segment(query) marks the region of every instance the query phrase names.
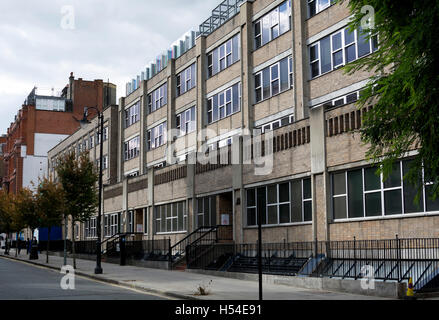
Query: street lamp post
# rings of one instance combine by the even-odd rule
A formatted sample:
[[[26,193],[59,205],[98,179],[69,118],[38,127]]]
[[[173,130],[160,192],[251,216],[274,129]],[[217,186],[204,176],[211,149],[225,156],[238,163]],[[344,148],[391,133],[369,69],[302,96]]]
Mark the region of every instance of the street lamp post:
[[[102,198],[103,182],[102,184],[103,176],[103,144],[104,122],[104,117],[103,113],[99,111],[96,107],[85,107],[83,119],[79,121],[82,128],[83,127],[91,122],[87,119],[88,113],[88,109],[92,109],[96,110],[98,114],[99,126],[98,137],[100,134],[100,147],[99,170],[99,200],[98,204],[99,208],[98,211],[97,232],[96,265],[95,270],[95,274],[102,274],[103,270],[101,266],[101,228],[102,202]]]

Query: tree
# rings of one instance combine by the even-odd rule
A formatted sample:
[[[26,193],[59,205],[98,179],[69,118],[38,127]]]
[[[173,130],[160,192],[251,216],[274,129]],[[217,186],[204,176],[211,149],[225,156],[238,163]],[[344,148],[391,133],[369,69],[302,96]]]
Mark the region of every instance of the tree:
[[[36,198],[37,210],[41,219],[41,227],[47,227],[48,231],[48,235],[46,253],[46,263],[49,263],[50,237],[52,227],[61,225],[65,204],[65,198],[64,191],[61,185],[47,178],[43,178],[40,182],[37,189]]]
[[[34,230],[41,226],[41,218],[40,213],[37,209],[37,205],[36,196],[31,190],[27,188],[23,188],[16,194],[14,204],[15,202],[15,212],[17,221],[23,226],[31,229],[32,238],[33,240]]]
[[[8,234],[15,231],[14,224],[14,206],[11,200],[11,196],[7,193],[3,191],[0,191],[0,233],[4,233],[8,236]],[[8,239],[6,237],[5,248],[5,253],[9,252],[8,251],[7,243]]]
[[[372,77],[357,104],[361,108],[369,104],[373,105],[373,109],[365,114],[361,131],[362,140],[370,145],[366,156],[376,164],[382,164],[380,170],[386,179],[390,173],[394,162],[405,155],[408,150],[417,149],[419,154],[412,163],[409,171],[404,178],[418,189],[418,200],[421,194],[423,183],[433,182],[428,188],[431,197],[435,199],[439,194],[439,148],[437,144],[439,140],[439,42],[438,31],[439,3],[435,0],[403,0],[399,1],[381,0],[350,0],[349,5],[353,18],[350,27],[351,31],[366,26],[370,13],[374,27],[366,38],[378,36],[379,50],[372,54],[347,65],[345,70],[350,74],[360,70],[374,71],[376,75]],[[420,179],[424,170],[424,182]]]
[[[70,153],[61,158],[56,170],[60,182],[64,191],[66,204],[65,207],[65,213],[71,217],[72,235],[73,261],[73,267],[76,268],[75,249],[75,232],[74,227],[76,222],[86,222],[95,214],[98,202],[98,196],[96,184],[99,179],[93,164],[85,153],[81,154],[77,160],[74,153]]]

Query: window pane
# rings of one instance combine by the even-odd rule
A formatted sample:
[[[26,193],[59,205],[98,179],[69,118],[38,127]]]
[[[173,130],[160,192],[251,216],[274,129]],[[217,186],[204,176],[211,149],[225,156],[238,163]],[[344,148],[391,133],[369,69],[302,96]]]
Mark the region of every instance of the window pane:
[[[280,23],[280,34],[282,34],[289,30],[290,26],[290,21],[288,9],[287,2],[284,2],[279,8],[280,20],[279,25]]]
[[[284,183],[279,185],[279,202],[288,202],[289,200],[289,183]]]
[[[263,45],[270,41],[270,32],[271,26],[270,19],[270,15],[266,15],[262,20],[262,45]]]
[[[332,36],[332,50],[335,51],[341,48],[342,46],[341,32],[338,33]]]
[[[183,231],[184,229],[183,220],[184,213],[183,208],[184,202],[180,202],[179,204],[178,202],[178,231]]]
[[[247,209],[247,224],[248,226],[252,226],[256,225],[256,209],[254,208],[250,208],[252,209]]]
[[[204,200],[204,226],[208,226],[210,225],[210,221],[209,219],[210,215],[209,214],[210,212],[209,197],[205,197]]]
[[[426,203],[426,208],[428,212],[435,211],[439,211],[439,198],[436,198],[436,200],[432,200],[432,198],[430,195],[433,189],[433,186],[431,185],[425,187]]]
[[[356,58],[356,48],[355,44],[351,44],[353,45],[347,46],[345,51],[346,59],[347,63],[348,63],[355,60]]]
[[[257,189],[257,203],[258,209],[257,207],[258,215],[261,215],[261,222],[262,224],[266,224],[266,188],[264,187],[262,187]]]
[[[339,66],[343,64],[343,51],[341,50],[333,54],[333,63],[334,67]]]
[[[288,62],[288,58],[286,58],[280,61],[280,74],[281,86],[280,90],[283,91],[288,89],[289,87],[289,82],[288,75],[289,77]]]
[[[311,189],[311,179],[304,179],[303,182],[303,199],[308,199],[312,198]]]
[[[278,223],[277,218],[277,207],[276,205],[274,206],[268,206],[268,224],[276,224]]]
[[[312,201],[305,201],[304,204],[304,221],[312,221]]]
[[[355,33],[353,32],[349,32],[349,29],[347,28],[344,30],[345,34],[345,45],[347,45],[353,43],[355,40]]]
[[[239,44],[240,39],[240,35],[239,34],[232,39],[233,55],[233,59],[232,63],[233,63],[239,60],[240,46],[240,42]]]
[[[358,217],[364,217],[363,210],[363,198],[362,175],[362,170],[361,170],[349,171],[348,174],[348,192],[349,214],[349,218]]]
[[[403,212],[402,211],[401,190],[394,190],[390,191],[386,191],[384,194],[385,208],[385,214],[388,215],[400,214]]]
[[[341,173],[333,174],[333,195],[347,194],[346,193],[346,187],[345,172]]]
[[[376,172],[377,168],[375,167],[370,167],[372,168],[368,168],[364,169],[365,185],[365,190],[368,191],[376,190],[381,189],[380,176],[381,175],[376,175]]]
[[[400,162],[398,162],[394,164],[393,169],[387,180],[384,183],[384,187],[387,188],[397,187],[401,186],[401,177]]]
[[[382,215],[381,198],[381,192],[377,192],[375,193],[371,193],[365,194],[365,196],[366,216],[378,216]]]
[[[333,198],[333,207],[334,219],[342,219],[347,218],[346,205],[346,196],[341,196],[343,197],[339,197]]]
[[[270,97],[270,73],[269,68],[267,68],[263,70],[263,98],[265,99],[269,97]]]
[[[256,205],[255,200],[255,189],[249,189],[251,190],[247,190],[247,207],[251,207]]]
[[[232,95],[233,101],[233,112],[237,112],[240,108],[239,91],[239,83],[235,85],[234,85],[232,89],[233,93]]]
[[[277,203],[277,185],[272,185],[267,187],[267,203],[270,204]]]
[[[370,53],[370,43],[368,39],[365,37],[367,37],[367,33],[363,33],[360,26],[360,28],[357,32],[358,40],[357,47],[358,45],[358,57],[361,57]]]
[[[415,203],[415,198],[417,194],[417,190],[416,187],[409,183],[410,182],[406,179],[403,180],[404,192],[404,213],[408,213],[423,212],[424,210],[423,205],[423,201],[422,190],[421,195],[418,203]],[[410,164],[413,160],[409,161],[403,161],[403,174],[404,176],[408,173],[410,168]],[[422,175],[419,182],[419,186],[422,186]]]
[[[327,72],[331,70],[331,55],[330,42],[330,38],[331,37],[327,36],[320,41],[320,47],[321,67],[321,73],[323,73]]]
[[[289,223],[290,221],[290,206],[289,204],[279,205],[279,211],[280,223]]]
[[[302,182],[303,181],[299,180],[298,181],[294,181],[290,184],[292,184],[291,192],[292,214],[292,221],[290,222],[302,222]]]

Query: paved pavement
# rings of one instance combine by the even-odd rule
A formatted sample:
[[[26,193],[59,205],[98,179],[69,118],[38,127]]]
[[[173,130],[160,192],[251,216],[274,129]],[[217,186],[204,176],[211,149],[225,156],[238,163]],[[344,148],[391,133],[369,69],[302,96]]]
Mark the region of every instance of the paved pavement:
[[[142,291],[134,290],[118,286],[81,277],[75,277],[75,290],[63,290],[60,285],[63,274],[55,270],[39,267],[18,261],[9,259],[0,259],[0,300],[98,300],[154,300],[165,299],[164,297],[148,294]]]
[[[118,264],[102,263],[103,275],[94,275],[95,261],[77,259],[77,265],[76,274],[120,285],[180,299],[231,300],[258,300],[258,281],[239,280],[200,274],[189,272],[163,270],[130,266],[119,266]],[[345,293],[306,289],[277,284],[268,284],[264,283],[263,288],[264,299],[269,300],[369,300],[382,298]],[[40,254],[38,259],[31,262],[58,270],[63,266],[63,257],[50,256],[49,264],[45,263],[45,254]],[[200,285],[205,286],[210,291],[210,295],[202,296],[196,295],[197,289]],[[24,250],[18,259],[30,262]],[[11,249],[10,257],[15,259],[15,252]],[[72,264],[72,259],[68,258],[67,264]],[[4,257],[1,249],[0,257]]]

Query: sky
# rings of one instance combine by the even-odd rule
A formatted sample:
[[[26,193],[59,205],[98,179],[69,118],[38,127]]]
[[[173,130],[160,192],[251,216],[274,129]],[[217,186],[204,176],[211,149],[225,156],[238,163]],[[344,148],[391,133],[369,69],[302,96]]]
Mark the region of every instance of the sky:
[[[76,78],[87,80],[101,79],[116,84],[118,98],[125,95],[125,84],[140,73],[152,60],[190,29],[198,30],[198,26],[210,16],[212,11],[222,0],[86,0],[24,0],[20,1],[0,1],[0,134],[4,134],[26,98],[34,86],[49,93],[53,87],[56,95],[67,83],[71,71]]]

